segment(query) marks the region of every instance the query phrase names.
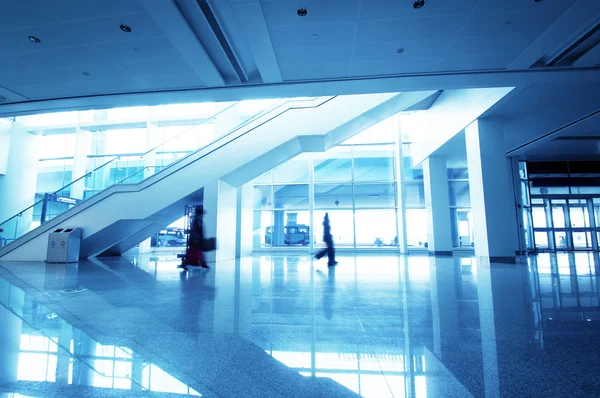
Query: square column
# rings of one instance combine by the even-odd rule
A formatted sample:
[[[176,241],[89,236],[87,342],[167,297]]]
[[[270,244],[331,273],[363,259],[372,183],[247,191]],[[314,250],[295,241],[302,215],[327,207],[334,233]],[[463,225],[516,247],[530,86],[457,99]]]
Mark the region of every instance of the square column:
[[[237,206],[237,189],[221,180],[216,180],[204,186],[203,199],[203,204],[205,212],[203,219],[204,225],[204,232],[205,238],[216,237],[218,250],[206,253],[206,258],[207,262],[212,263],[219,261],[231,260],[236,258],[236,243],[237,239],[236,228],[237,224],[236,220]]]
[[[237,188],[237,206],[236,229],[237,233],[236,244],[236,258],[239,258],[252,255],[253,243],[253,186],[250,182]]]
[[[72,181],[75,181],[85,175],[87,171],[88,154],[92,139],[92,133],[77,126],[76,137],[76,146],[72,174]],[[71,185],[71,190],[70,197],[78,199],[84,199],[85,191],[85,178],[83,178]]]
[[[503,131],[498,121],[491,119],[479,119],[468,126],[465,131],[471,201],[473,216],[473,227],[476,257],[488,257],[490,262],[514,263],[516,251],[518,250],[518,230],[516,206],[511,171],[510,159],[506,157]]]
[[[447,176],[446,161],[444,157],[430,156],[423,162],[425,203],[427,212],[428,249],[430,254],[441,255],[452,255],[453,248],[450,212],[448,183]]]

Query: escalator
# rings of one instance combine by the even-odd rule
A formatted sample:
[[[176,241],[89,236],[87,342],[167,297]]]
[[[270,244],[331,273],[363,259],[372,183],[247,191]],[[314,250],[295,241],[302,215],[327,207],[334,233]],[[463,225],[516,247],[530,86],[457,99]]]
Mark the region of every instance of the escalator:
[[[275,167],[300,150],[324,150],[342,139],[346,139],[379,121],[421,101],[434,92],[355,95],[283,100],[218,136],[211,142],[185,156],[159,168],[152,165],[139,172],[140,182],[131,183],[131,179],[115,182],[107,188],[69,208],[63,213],[30,231],[22,231],[12,225],[17,216],[1,224],[4,240],[8,236],[10,243],[0,249],[0,261],[45,261],[48,234],[56,229],[74,226],[83,228],[83,238],[80,257],[96,256],[116,247],[122,253],[179,218],[185,204],[202,201],[202,188],[213,181],[234,176],[238,172],[244,177],[239,182],[248,182],[251,176],[242,172],[245,166],[252,164],[253,173]],[[86,174],[88,180],[105,173],[110,164],[106,164]],[[286,147],[295,142],[303,143],[293,151]],[[286,153],[271,157],[267,155],[276,150]],[[378,108],[386,110],[377,113]]]

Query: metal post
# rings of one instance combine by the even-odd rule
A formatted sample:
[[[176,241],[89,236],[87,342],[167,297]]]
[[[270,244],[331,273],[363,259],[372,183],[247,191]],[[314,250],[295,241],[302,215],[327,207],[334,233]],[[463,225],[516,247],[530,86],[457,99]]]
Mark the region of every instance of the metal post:
[[[44,224],[46,222],[47,214],[47,210],[49,198],[49,194],[45,192],[42,206],[41,219],[40,224]]]

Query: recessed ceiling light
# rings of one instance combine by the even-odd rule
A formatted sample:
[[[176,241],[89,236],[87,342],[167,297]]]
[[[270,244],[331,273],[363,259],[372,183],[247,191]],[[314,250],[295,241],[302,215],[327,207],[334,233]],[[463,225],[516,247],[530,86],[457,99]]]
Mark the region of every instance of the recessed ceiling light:
[[[41,41],[40,39],[34,36],[28,36],[29,40],[32,42],[36,43],[40,43]]]
[[[424,6],[425,4],[425,0],[416,0],[413,4],[413,8],[416,9],[418,9]]]
[[[401,54],[405,51],[404,48],[399,48],[396,50],[396,54]]]
[[[304,17],[306,16],[308,12],[306,8],[305,7],[301,7],[297,9],[297,15],[300,17]]]
[[[124,32],[128,33],[132,31],[132,30],[128,25],[122,24],[120,25],[120,29]]]

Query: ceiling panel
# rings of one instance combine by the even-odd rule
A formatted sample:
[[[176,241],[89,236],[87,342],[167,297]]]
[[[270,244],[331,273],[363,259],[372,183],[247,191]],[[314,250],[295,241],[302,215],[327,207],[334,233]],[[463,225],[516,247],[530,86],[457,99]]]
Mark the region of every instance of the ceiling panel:
[[[263,12],[268,26],[272,27],[293,26],[320,25],[332,23],[355,23],[358,18],[360,0],[310,0],[301,2],[284,0],[282,1],[263,1],[262,6]],[[299,17],[296,10],[301,6],[307,8],[308,14],[304,17]]]
[[[35,26],[45,24],[58,23],[60,20],[59,16],[47,12],[46,2],[39,0],[18,0],[16,1],[11,1],[9,6],[6,4],[2,6],[0,14],[0,31],[5,31],[9,30],[27,28],[31,26]]]
[[[360,17],[360,21],[368,21],[383,20],[405,18],[418,18],[439,16],[460,15],[470,14],[479,0],[436,0],[426,2],[426,6],[420,9],[413,9],[413,1],[383,0],[367,0],[362,2]]]
[[[150,62],[146,60],[134,60],[119,62],[115,63],[119,66],[128,74],[133,77],[139,77],[156,75],[181,73],[184,74],[190,74],[194,72],[190,66],[180,58],[165,58],[161,59],[155,59]]]
[[[575,1],[555,0],[544,0],[539,2],[524,0],[481,0],[473,12],[478,13],[501,13],[517,11],[529,11],[540,12],[555,11],[561,13],[565,11],[574,5]]]
[[[147,13],[139,13],[137,14],[131,14],[126,17],[119,16],[75,21],[70,23],[71,28],[77,32],[79,37],[87,43],[92,44],[144,39],[164,36],[164,33]],[[123,32],[120,28],[120,24],[126,24],[133,30],[129,33]]]
[[[19,61],[23,63],[25,67],[38,70],[45,69],[58,68],[68,66],[75,66],[95,64],[105,63],[107,60],[103,53],[93,46],[78,46],[24,53],[19,55]],[[14,56],[7,55],[6,58]]]
[[[157,58],[180,57],[181,55],[167,38],[152,38],[135,40],[120,42],[104,43],[95,45],[95,47],[104,54],[106,58],[115,61],[142,60],[147,60]]]
[[[174,74],[168,74],[148,76],[138,77],[134,78],[139,85],[141,89],[148,90],[176,89],[179,88],[198,88],[205,87],[199,77],[194,73],[178,73]]]
[[[332,63],[349,63],[352,55],[352,47],[348,45],[344,46],[326,47],[304,47],[281,49],[279,49],[275,52],[280,66],[295,65],[325,64]]]
[[[514,54],[487,54],[483,57],[481,54],[463,55],[465,54],[454,55],[448,54],[442,61],[438,67],[438,71],[461,71],[495,69],[505,69],[514,59]]]
[[[346,24],[313,25],[309,26],[300,26],[276,28],[269,28],[271,39],[275,49],[282,48],[309,47],[322,46],[329,47],[351,45],[355,34],[356,28],[355,24],[346,23]]]
[[[483,14],[473,15],[468,21],[460,33],[461,37],[482,36],[492,36],[509,38],[518,35],[531,40],[536,37],[549,27],[554,22],[558,16],[555,12],[537,13],[533,14],[525,12],[512,12],[508,13],[503,13]]]
[[[457,36],[468,17],[467,15],[452,15],[454,16],[390,20],[366,22],[360,22],[356,42],[359,43],[370,43],[394,40],[398,42],[398,46],[402,46],[402,40],[421,40],[425,46],[427,40],[436,39],[452,38]]]
[[[514,36],[509,39],[507,39],[500,37],[482,37],[460,37],[455,40],[448,52],[449,56],[458,55],[477,55],[501,53],[506,54],[511,54],[514,60],[531,42],[531,41],[519,36]]]
[[[51,98],[75,96],[88,95],[94,95],[110,93],[115,93],[127,91],[140,91],[140,85],[132,79],[128,78],[115,78],[111,79],[105,79],[91,80],[84,82],[75,81],[68,84],[61,84],[47,83],[43,85],[33,86],[15,86],[11,89],[31,98]]]
[[[442,57],[448,51],[453,41],[451,37],[444,39],[434,39],[427,41],[427,45],[423,45],[423,42],[419,40],[412,40],[392,41],[355,45],[353,61],[395,61],[399,59],[426,58]],[[399,48],[403,48],[404,52],[400,54],[396,54]]]
[[[356,62],[352,64],[351,73],[353,76],[386,75],[406,73],[429,72],[435,71],[437,66],[440,62],[440,58],[415,58],[411,59],[399,59],[395,61],[381,62]]]
[[[282,66],[281,68],[282,77],[286,80],[296,80],[317,79],[340,78],[349,77],[348,68],[349,70],[348,64],[341,63],[343,64],[321,64],[297,66]]]
[[[52,25],[46,25],[33,28],[22,28],[0,33],[0,54],[12,54],[30,51],[37,51],[70,46],[77,46],[87,44],[73,28],[67,24],[56,24]],[[31,35],[41,39],[40,43],[31,42],[27,37]]]
[[[97,64],[78,67],[67,66],[65,67],[40,70],[30,69],[24,69],[14,73],[0,75],[0,82],[6,86],[10,86],[12,82],[17,82],[23,85],[31,86],[36,85],[42,85],[51,82],[55,84],[73,83],[78,82],[87,82],[98,79],[123,78],[127,76],[124,70],[113,64]],[[90,76],[83,75],[84,72]]]
[[[96,0],[51,0],[53,1],[43,2],[48,11],[56,15],[64,21],[81,19],[105,17],[143,12],[144,10],[138,0],[104,0],[100,1]]]

